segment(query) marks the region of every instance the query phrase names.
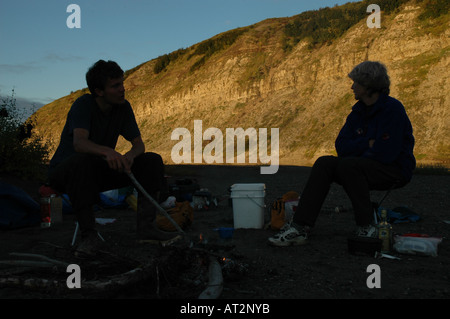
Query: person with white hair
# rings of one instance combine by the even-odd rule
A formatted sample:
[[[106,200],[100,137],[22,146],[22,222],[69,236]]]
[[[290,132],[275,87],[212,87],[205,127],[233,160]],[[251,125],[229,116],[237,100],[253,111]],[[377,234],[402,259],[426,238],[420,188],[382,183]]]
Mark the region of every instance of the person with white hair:
[[[363,237],[376,237],[376,228],[373,224],[373,207],[370,197],[370,190],[389,190],[394,186],[398,188],[403,186],[410,182],[416,163],[413,151],[415,141],[412,126],[402,103],[389,95],[390,91],[390,81],[386,68],[381,62],[365,61],[356,66],[348,75],[353,81],[352,90],[357,101],[335,141],[337,156],[324,156],[317,159],[313,166],[309,177],[298,203],[298,207],[291,223],[287,223],[275,236],[269,238],[269,244],[280,246],[301,245],[306,243],[312,229],[315,225],[323,203],[333,182],[342,185],[352,204],[357,228],[356,235]]]

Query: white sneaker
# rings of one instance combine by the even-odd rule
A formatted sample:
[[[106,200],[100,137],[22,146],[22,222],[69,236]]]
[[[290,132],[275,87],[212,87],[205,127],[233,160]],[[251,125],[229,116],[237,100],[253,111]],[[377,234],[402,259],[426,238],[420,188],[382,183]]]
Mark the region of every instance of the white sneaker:
[[[282,227],[279,233],[272,237],[268,239],[269,244],[276,246],[282,246],[301,245],[305,244],[308,236],[309,231],[309,227],[304,226],[299,231],[295,226],[289,225]]]

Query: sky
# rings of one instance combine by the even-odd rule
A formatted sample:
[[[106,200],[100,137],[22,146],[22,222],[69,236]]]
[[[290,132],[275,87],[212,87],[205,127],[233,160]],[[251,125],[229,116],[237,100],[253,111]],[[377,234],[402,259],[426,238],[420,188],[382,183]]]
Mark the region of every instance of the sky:
[[[288,17],[310,10],[314,10],[355,1],[345,0],[205,0],[66,0],[0,0],[0,96],[11,96],[13,89],[18,105],[31,112],[42,105],[47,104],[74,91],[87,87],[85,80],[85,75],[89,67],[100,59],[116,61],[125,71],[145,62],[181,48],[186,48],[222,32],[254,24],[268,18]],[[79,10],[71,9],[70,4],[78,5]],[[73,27],[75,22],[79,22],[79,27]]]

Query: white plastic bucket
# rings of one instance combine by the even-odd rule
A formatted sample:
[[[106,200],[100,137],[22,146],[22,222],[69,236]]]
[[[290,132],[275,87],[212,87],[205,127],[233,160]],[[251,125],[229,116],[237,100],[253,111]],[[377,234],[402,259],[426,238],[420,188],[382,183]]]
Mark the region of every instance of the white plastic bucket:
[[[234,228],[261,229],[264,225],[264,214],[265,206],[264,202],[265,194],[265,184],[235,184],[231,186],[231,195],[233,207],[233,212]]]

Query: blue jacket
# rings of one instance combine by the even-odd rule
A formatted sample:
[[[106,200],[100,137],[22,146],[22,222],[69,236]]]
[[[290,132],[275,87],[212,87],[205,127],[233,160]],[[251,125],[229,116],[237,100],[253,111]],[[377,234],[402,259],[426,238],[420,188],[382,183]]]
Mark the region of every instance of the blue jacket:
[[[335,142],[336,151],[339,157],[363,157],[370,158],[385,164],[389,164],[399,168],[404,176],[406,183],[410,181],[416,165],[416,161],[413,152],[415,140],[411,123],[401,102],[387,95],[381,95],[376,103],[371,107],[367,107],[363,102],[359,101],[353,106],[352,111],[349,115]],[[369,148],[369,140],[375,139],[373,147]]]

